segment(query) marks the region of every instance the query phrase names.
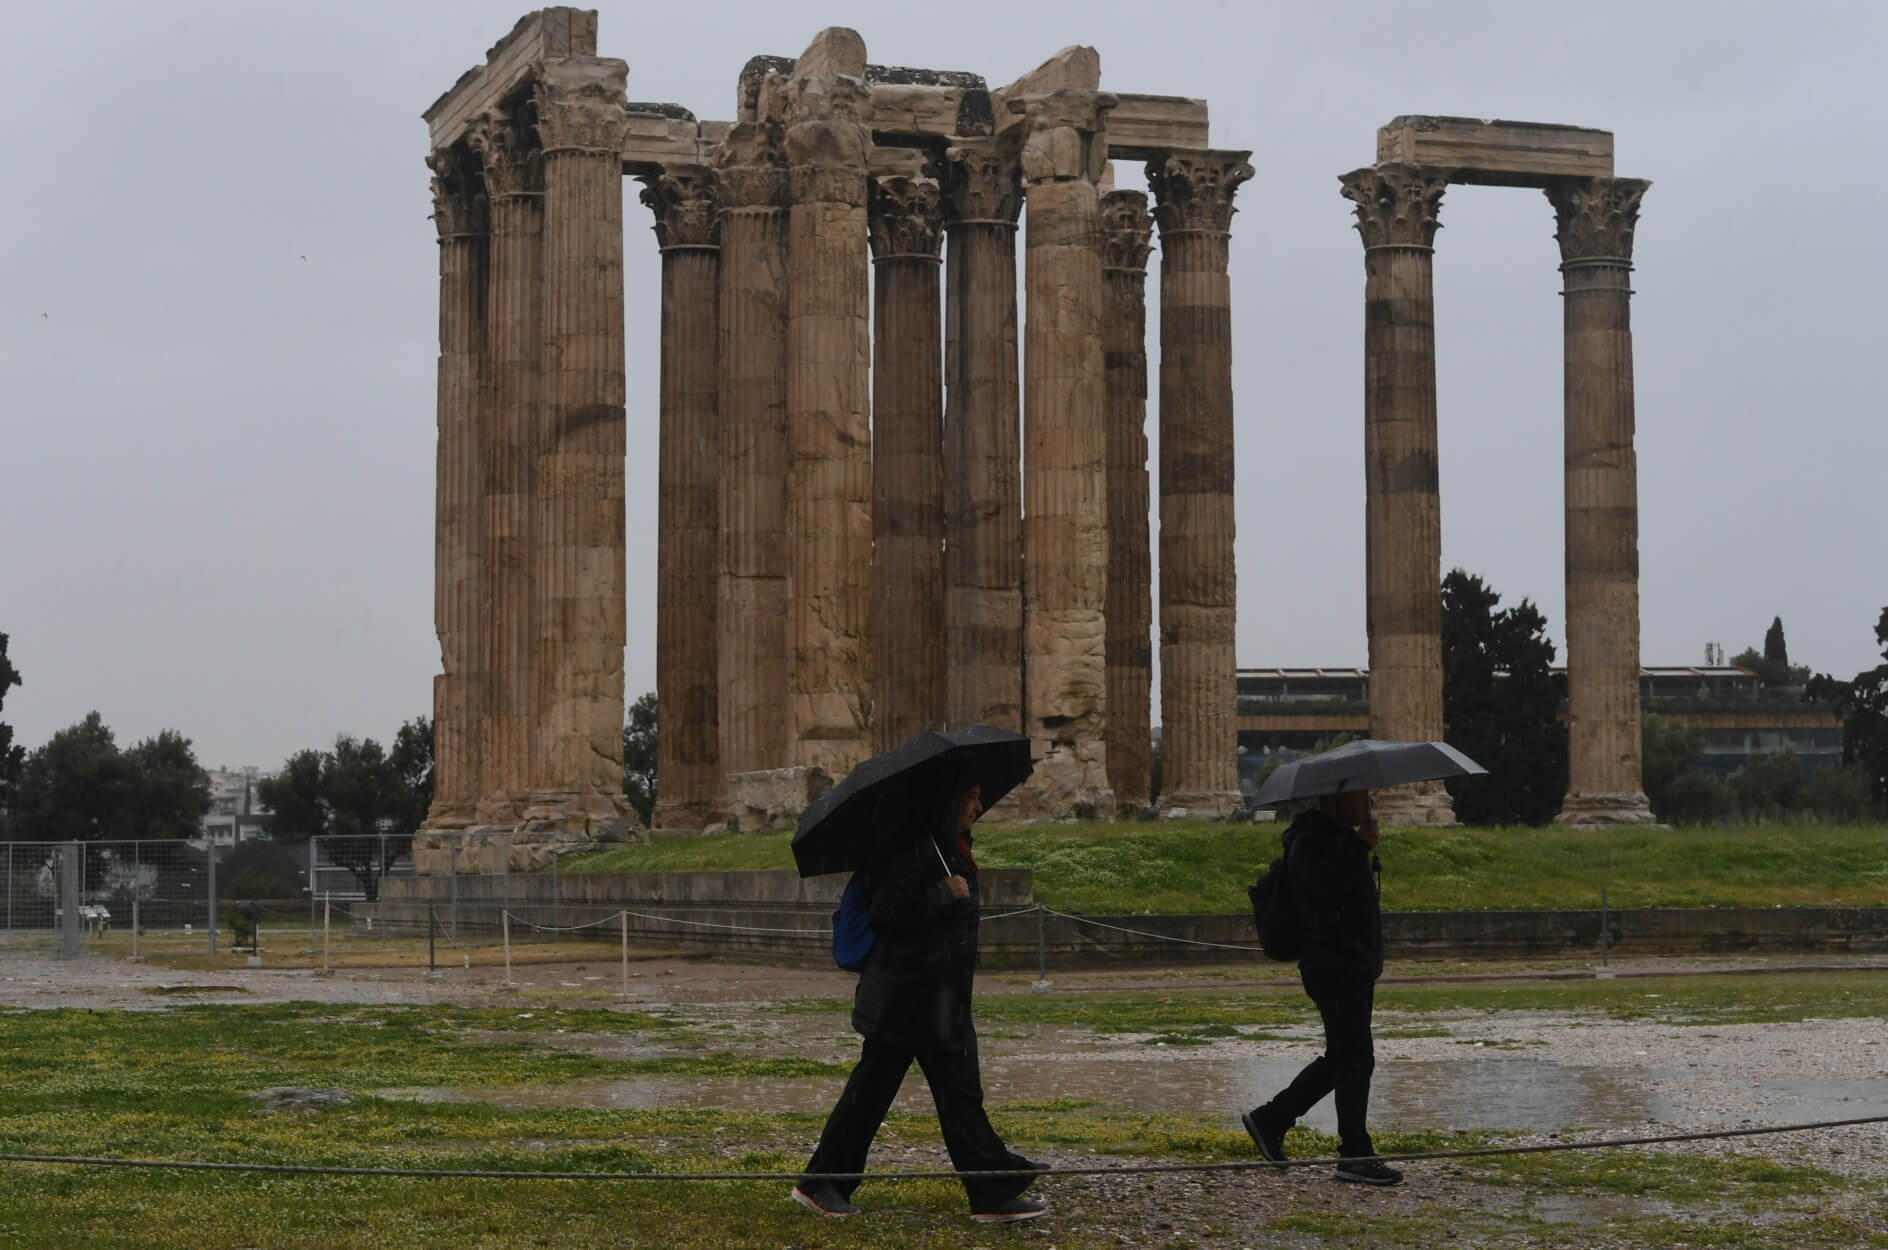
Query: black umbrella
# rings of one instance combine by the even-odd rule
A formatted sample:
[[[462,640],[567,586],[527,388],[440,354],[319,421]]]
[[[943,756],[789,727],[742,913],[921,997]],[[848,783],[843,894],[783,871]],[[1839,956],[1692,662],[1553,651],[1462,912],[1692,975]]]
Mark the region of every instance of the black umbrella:
[[[874,860],[914,817],[918,805],[949,801],[938,793],[946,783],[979,784],[983,805],[992,806],[1032,772],[1029,738],[985,725],[965,729],[922,733],[898,747],[856,765],[837,786],[815,800],[802,817],[791,844],[798,870],[803,877],[854,870]]]
[[[1282,764],[1266,780],[1252,800],[1252,806],[1270,806],[1293,800],[1465,775],[1485,774],[1487,770],[1458,750],[1441,742],[1395,742],[1362,738],[1317,755]]]

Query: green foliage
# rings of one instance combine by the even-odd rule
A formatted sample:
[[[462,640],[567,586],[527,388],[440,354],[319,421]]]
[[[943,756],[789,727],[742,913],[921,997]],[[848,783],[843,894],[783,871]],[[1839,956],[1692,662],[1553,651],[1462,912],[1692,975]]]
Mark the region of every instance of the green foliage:
[[[429,718],[423,716],[400,726],[390,754],[376,740],[340,735],[328,752],[306,749],[291,756],[276,775],[258,783],[257,798],[274,812],[270,831],[277,842],[298,843],[318,834],[328,860],[347,869],[359,882],[368,900],[377,899],[380,877],[411,847],[411,837],[426,817],[433,791],[432,731]]]
[[[1729,780],[1729,786],[1741,813],[1752,819],[1772,820],[1800,810],[1805,776],[1800,760],[1793,752],[1786,750],[1755,757],[1734,771]]]
[[[24,748],[13,743],[13,729],[0,720],[0,832],[7,828],[12,806],[13,790],[25,759]],[[7,693],[11,688],[22,684],[22,678],[8,658],[8,635],[0,631],[0,709],[3,709]]]
[[[1488,776],[1453,778],[1446,783],[1458,819],[1472,825],[1543,824],[1556,817],[1568,786],[1567,730],[1558,717],[1563,683],[1551,672],[1556,650],[1545,634],[1546,619],[1529,600],[1497,612],[1500,596],[1478,578],[1456,568],[1443,579],[1442,592],[1443,715],[1446,739],[1488,769]]]
[[[1737,812],[1737,800],[1730,787],[1716,775],[1701,768],[1690,768],[1680,773],[1663,787],[1659,799],[1650,801],[1655,815],[1663,823],[1686,826],[1712,825],[1729,819]]]
[[[238,845],[219,861],[219,894],[226,898],[241,899],[294,899],[302,896],[306,859],[288,847],[267,839],[253,838]]]
[[[1844,763],[1859,766],[1867,779],[1876,804],[1888,809],[1888,607],[1883,608],[1875,627],[1875,637],[1885,663],[1857,673],[1848,683],[1840,682],[1825,673],[1812,678],[1806,689],[1806,698],[1827,703],[1844,722]]]
[[[11,834],[23,840],[70,840],[93,841],[195,837],[211,802],[208,778],[197,763],[189,739],[169,729],[122,752],[96,710],[80,722],[59,732],[26,758],[14,791]]]
[[[647,826],[652,824],[658,789],[658,750],[657,698],[655,692],[647,692],[630,707],[623,732],[624,790],[629,802]]]

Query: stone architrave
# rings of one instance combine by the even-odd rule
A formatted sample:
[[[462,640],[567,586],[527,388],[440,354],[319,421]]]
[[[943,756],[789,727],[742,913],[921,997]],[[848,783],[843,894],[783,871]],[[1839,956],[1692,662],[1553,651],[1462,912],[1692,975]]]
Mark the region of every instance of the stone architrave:
[[[1149,163],[1147,172],[1161,240],[1160,491],[1160,618],[1163,779],[1162,807],[1213,817],[1225,816],[1239,805],[1236,714],[1236,597],[1231,300],[1228,272],[1230,230],[1236,188],[1254,176],[1247,151],[1174,151]]]
[[[657,600],[658,798],[653,824],[658,828],[699,829],[721,820],[723,789],[718,710],[718,611],[721,592],[720,469],[718,449],[719,227],[713,171],[702,165],[675,165],[643,176],[642,202],[655,214],[654,229],[662,256]]]
[[[1443,737],[1441,643],[1441,548],[1432,259],[1439,209],[1449,171],[1389,163],[1344,174],[1341,193],[1353,202],[1366,262],[1365,413],[1367,616],[1371,737],[1396,741],[1439,740]],[[1377,815],[1385,825],[1454,824],[1452,804],[1439,782],[1381,790],[1376,797]]]
[[[536,450],[538,519],[533,564],[536,581],[539,713],[533,789],[526,827],[568,836],[621,830],[632,820],[622,779],[623,667],[626,622],[625,523],[625,374],[623,305],[621,148],[627,129],[623,61],[574,56],[541,63],[533,96],[544,167],[543,277],[544,401]]]
[[[944,440],[947,721],[957,727],[980,724],[1022,732],[1022,541],[1016,234],[1022,199],[1019,144],[987,138],[959,140],[941,165],[948,240],[946,280],[947,397]]]
[[[939,269],[942,222],[939,188],[934,180],[898,175],[873,177],[869,189],[869,236],[875,272],[872,468],[877,699],[874,710],[874,751],[885,751],[924,731],[945,728],[944,479],[942,453],[942,378]]]
[[[491,219],[488,313],[491,386],[480,438],[482,610],[488,623],[483,635],[484,708],[479,732],[481,780],[474,824],[489,828],[513,829],[523,816],[532,778],[537,682],[533,551],[535,527],[536,429],[541,403],[541,366],[544,353],[541,295],[543,228],[542,156],[527,117],[496,111],[482,116],[467,137],[482,163]]]
[[[874,677],[871,643],[871,446],[868,384],[870,355],[866,185],[872,134],[862,120],[869,105],[864,44],[856,32],[832,27],[816,37],[785,82],[785,145],[790,173],[787,390],[789,537],[789,713],[793,765],[817,766],[840,778],[870,752]]]
[[[1558,820],[1573,825],[1645,824],[1654,821],[1643,791],[1641,768],[1638,553],[1634,386],[1630,308],[1633,239],[1642,198],[1651,183],[1638,179],[1594,178],[1550,182],[1545,191],[1555,210],[1562,262],[1565,359],[1565,514],[1569,752],[1569,789]]]
[[[1146,266],[1154,226],[1145,192],[1113,191],[1101,196],[1104,261],[1103,340],[1107,405],[1108,572],[1106,601],[1107,729],[1107,768],[1111,788],[1124,810],[1151,802],[1152,565],[1149,536],[1150,492],[1147,433]]]
[[[787,208],[788,185],[780,121],[770,117],[736,124],[715,155],[721,219],[719,387],[724,585],[719,623],[718,704],[723,768],[731,775],[788,767],[790,760],[789,718],[786,374]]]
[[[1105,116],[1116,98],[1098,90],[1067,89],[1006,99],[1006,108],[1023,117],[1022,171],[1027,209],[1024,416],[1024,599],[1025,733],[1034,740],[1035,772],[1017,796],[1024,815],[1061,818],[1107,810],[1114,805],[1106,768],[1106,627],[1107,549],[1105,377],[1102,344],[1103,285],[1098,186],[1106,161]]]
[[[477,159],[462,145],[429,155],[439,247],[440,303],[437,408],[435,619],[443,670],[434,682],[434,799],[425,822],[427,830],[458,830],[473,823],[480,794],[480,735],[487,693],[482,670],[484,651],[482,479],[480,456],[481,410],[489,367],[486,354],[490,240],[489,204]]]

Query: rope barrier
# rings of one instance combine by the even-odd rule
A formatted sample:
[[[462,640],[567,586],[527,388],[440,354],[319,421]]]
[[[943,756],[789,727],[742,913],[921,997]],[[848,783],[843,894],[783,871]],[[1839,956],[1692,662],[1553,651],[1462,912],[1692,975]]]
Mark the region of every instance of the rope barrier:
[[[523,920],[514,914],[512,918],[525,927],[538,932],[565,933],[576,932],[617,922],[620,913],[613,913],[602,919],[577,926],[560,926],[542,925]]]
[[[991,1179],[1024,1176],[1091,1176],[1223,1173],[1334,1166],[1343,1161],[1339,1156],[1293,1159],[1280,1164],[1258,1159],[1207,1163],[1152,1164],[971,1171],[938,1170],[814,1173],[788,1172],[580,1172],[479,1169],[437,1169],[201,1161],[0,1153],[0,1162],[151,1169],[313,1175],[342,1175],[432,1179],[552,1180],[708,1182],[889,1181],[941,1179]],[[1642,1137],[1378,1155],[1380,1161],[1402,1163],[1617,1148],[1739,1138],[1888,1123],[1888,1114],[1846,1119]]]
[[[1044,907],[1045,913],[1081,924],[1157,940],[1220,949],[1254,952],[1262,952],[1262,948],[1257,946],[1226,944],[1180,937],[1108,924],[1089,918],[1064,913]]]

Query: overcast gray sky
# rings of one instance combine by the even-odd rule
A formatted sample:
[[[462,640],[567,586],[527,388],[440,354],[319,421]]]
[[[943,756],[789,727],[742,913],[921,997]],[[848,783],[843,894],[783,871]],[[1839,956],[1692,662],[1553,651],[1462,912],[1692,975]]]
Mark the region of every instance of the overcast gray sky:
[[[1707,640],[1737,652],[1782,614],[1794,660],[1846,676],[1875,661],[1871,627],[1888,594],[1881,516],[1888,448],[1881,375],[1888,113],[1881,84],[1888,6],[1856,3],[1108,3],[716,2],[602,7],[600,52],[629,61],[631,98],[680,102],[707,119],[731,114],[736,72],[751,53],[796,54],[819,26],[856,26],[875,62],[975,70],[999,86],[1071,42],[1099,48],[1106,87],[1209,99],[1214,144],[1255,150],[1233,234],[1241,665],[1363,665],[1362,253],[1335,175],[1373,160],[1375,128],[1402,112],[1583,124],[1616,132],[1618,174],[1652,179],[1637,237],[1635,317],[1644,661],[1702,663]],[[436,261],[420,112],[524,12],[519,2],[159,3],[9,5],[0,71],[17,103],[0,199],[0,625],[25,680],[3,712],[29,749],[95,707],[126,743],[170,726],[192,737],[205,764],[264,766],[343,731],[385,738],[431,704]],[[1532,597],[1563,637],[1560,308],[1551,209],[1537,191],[1453,188],[1435,255],[1445,564],[1481,573],[1509,602]],[[632,184],[628,206],[630,694],[653,688],[657,256]]]

